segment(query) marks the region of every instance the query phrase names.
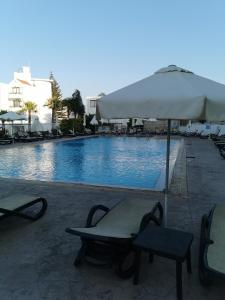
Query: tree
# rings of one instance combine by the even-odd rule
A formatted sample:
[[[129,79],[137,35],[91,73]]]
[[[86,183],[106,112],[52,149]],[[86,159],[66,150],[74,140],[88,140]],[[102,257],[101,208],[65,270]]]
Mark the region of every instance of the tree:
[[[31,101],[26,101],[28,102],[25,102],[23,107],[21,111],[22,112],[28,112],[28,126],[30,132],[31,129],[31,116],[32,112],[36,112],[37,110],[37,104]]]
[[[1,110],[0,113],[0,115],[7,113],[7,110]]]
[[[57,111],[59,111],[62,107],[62,95],[60,87],[58,83],[55,79],[53,74],[51,71],[49,79],[53,81],[51,82],[52,92],[52,97],[47,100],[47,104],[46,104],[52,111],[52,123],[53,125],[56,121]]]
[[[66,98],[63,101],[63,106],[66,106],[67,108],[67,113],[69,118],[70,113],[73,112],[76,119],[80,116],[80,117],[84,117],[83,116],[85,112],[85,108],[83,104],[81,94],[80,96],[80,91],[76,89],[72,95],[72,97]]]
[[[93,134],[95,131],[95,126],[91,124],[91,120],[93,119],[94,115],[92,114],[88,114],[90,115],[86,115],[86,128],[90,129],[92,132]]]
[[[98,96],[98,97],[102,97],[106,95],[104,92],[101,92]]]

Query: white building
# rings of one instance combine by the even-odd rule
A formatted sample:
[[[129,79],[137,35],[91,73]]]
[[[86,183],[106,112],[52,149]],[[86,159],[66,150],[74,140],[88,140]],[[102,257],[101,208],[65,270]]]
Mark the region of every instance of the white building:
[[[7,110],[8,108],[8,84],[2,83],[0,83],[0,110]]]
[[[33,115],[32,119],[38,116],[41,123],[43,123],[45,130],[51,130],[51,110],[46,105],[48,99],[52,97],[51,80],[47,79],[32,78],[31,76],[30,67],[24,66],[20,71],[14,72],[14,76],[12,81],[8,84],[0,83],[0,110],[4,110],[17,112],[21,110],[25,102],[29,101],[33,102],[37,104],[37,112],[31,114]]]
[[[92,97],[87,97],[86,100],[86,114],[89,115],[89,114],[92,115],[92,114],[95,115],[96,113],[96,109],[97,101],[102,97],[100,96],[90,96]]]

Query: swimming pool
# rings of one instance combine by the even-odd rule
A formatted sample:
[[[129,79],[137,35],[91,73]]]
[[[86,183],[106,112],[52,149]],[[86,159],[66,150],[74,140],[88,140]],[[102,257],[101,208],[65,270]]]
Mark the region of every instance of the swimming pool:
[[[0,148],[0,176],[5,177],[24,178],[22,179],[52,181],[71,182],[98,185],[115,186],[125,187],[155,189],[159,190],[164,188],[165,180],[165,176],[166,140],[162,139],[131,137],[99,137],[95,138],[86,138],[82,139],[53,142],[48,142],[35,145],[19,145],[16,147]],[[179,142],[171,140],[171,151],[174,158],[178,147]]]

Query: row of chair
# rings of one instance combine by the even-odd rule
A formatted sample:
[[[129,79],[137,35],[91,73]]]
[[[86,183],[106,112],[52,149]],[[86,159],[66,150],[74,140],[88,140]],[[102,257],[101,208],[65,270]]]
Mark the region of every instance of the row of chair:
[[[220,154],[224,159],[225,157],[225,139],[222,139],[214,141],[215,144],[219,150]]]
[[[47,131],[39,132],[18,132],[13,135],[14,136],[6,135],[2,136],[0,139],[0,145],[5,145],[10,144],[16,142],[22,142],[24,143],[29,142],[33,142],[37,141],[54,139],[58,138],[67,137],[74,137],[82,135],[79,133],[74,133],[71,131],[64,133],[63,134],[61,130],[54,130],[51,132]]]

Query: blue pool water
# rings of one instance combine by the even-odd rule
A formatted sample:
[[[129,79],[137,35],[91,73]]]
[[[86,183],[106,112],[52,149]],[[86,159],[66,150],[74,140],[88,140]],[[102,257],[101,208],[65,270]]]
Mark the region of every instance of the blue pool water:
[[[151,138],[123,137],[99,137],[95,138],[88,138],[77,140],[51,142],[35,145],[18,145],[18,147],[6,148],[0,148],[0,176],[5,177],[12,177],[35,180],[70,182],[75,182],[100,185],[116,186],[140,188],[154,189],[155,188],[159,189],[164,187],[165,169],[166,145],[166,140],[155,139]],[[172,152],[177,147],[177,142],[172,140],[171,145]]]

